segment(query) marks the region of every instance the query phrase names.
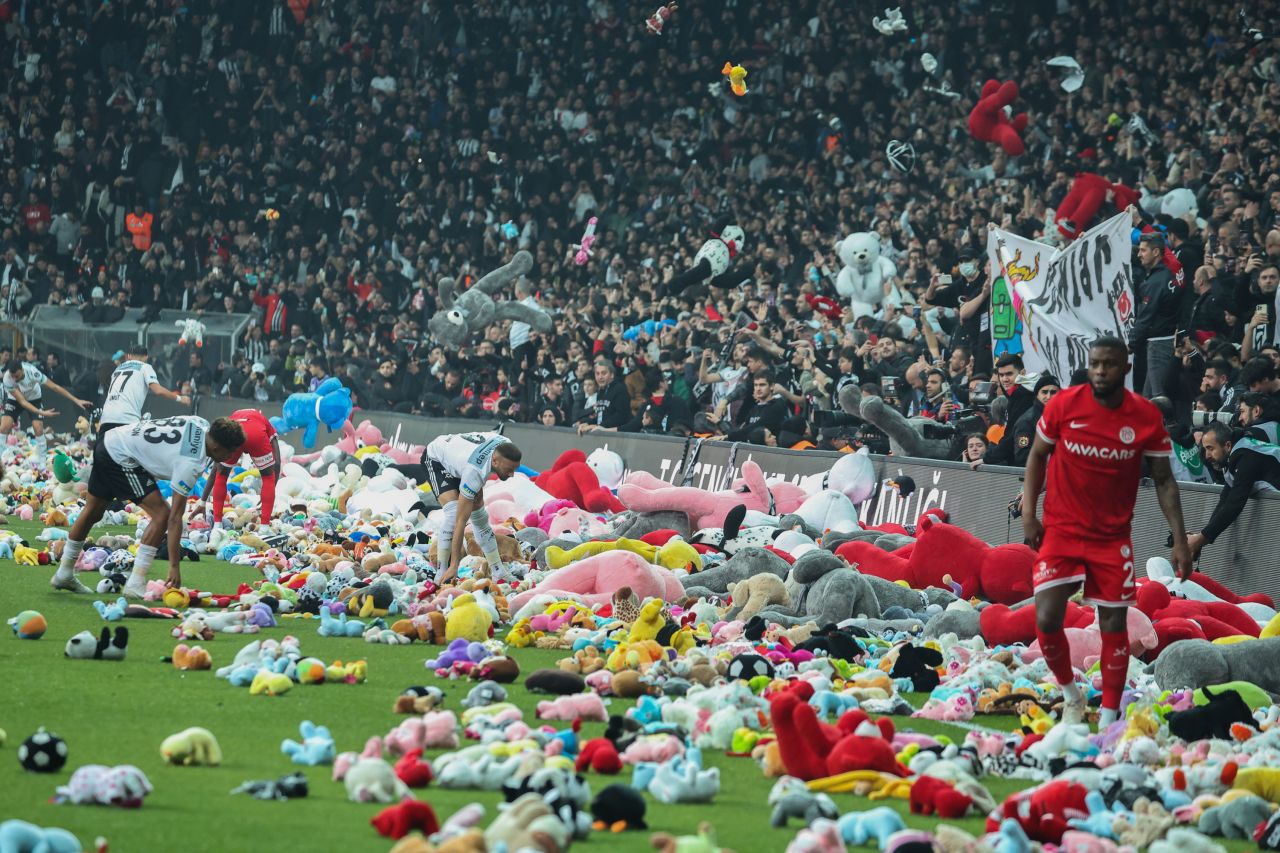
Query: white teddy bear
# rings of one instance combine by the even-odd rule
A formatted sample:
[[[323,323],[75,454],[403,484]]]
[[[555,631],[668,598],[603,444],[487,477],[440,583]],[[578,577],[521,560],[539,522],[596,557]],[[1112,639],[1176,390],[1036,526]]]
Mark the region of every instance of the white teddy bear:
[[[844,266],[839,273],[836,282],[837,292],[842,296],[850,299],[855,318],[872,314],[878,309],[884,298],[884,284],[896,275],[896,266],[880,254],[880,241],[877,235],[869,232],[855,232],[837,243],[836,250]]]

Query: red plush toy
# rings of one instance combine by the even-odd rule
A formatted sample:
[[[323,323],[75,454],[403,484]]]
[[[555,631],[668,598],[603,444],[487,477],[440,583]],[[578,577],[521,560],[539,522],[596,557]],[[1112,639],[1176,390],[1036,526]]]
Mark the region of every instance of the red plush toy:
[[[1059,779],[1010,795],[987,819],[987,832],[997,832],[1003,819],[1010,818],[1016,819],[1030,839],[1044,843],[1060,844],[1064,833],[1069,827],[1068,821],[1074,818],[1087,818],[1089,811],[1085,801],[1087,790],[1083,785]]]
[[[594,470],[587,464],[585,455],[582,450],[575,448],[563,452],[550,469],[542,472],[534,480],[535,484],[554,497],[572,501],[581,508],[592,513],[621,512],[624,508],[613,493],[601,486]]]
[[[1059,232],[1066,240],[1074,240],[1089,227],[1110,196],[1116,213],[1122,212],[1138,201],[1139,196],[1135,191],[1120,183],[1113,183],[1097,173],[1081,172],[1076,174],[1068,192],[1056,210],[1055,219]]]
[[[1015,156],[1023,154],[1026,148],[1020,135],[1027,125],[1028,119],[1026,113],[1019,113],[1011,119],[1005,114],[1005,107],[1010,106],[1019,96],[1018,85],[1012,81],[1001,82],[991,79],[986,82],[981,91],[981,97],[969,115],[969,131],[976,140],[1000,145],[1007,155]]]
[[[982,609],[979,616],[981,633],[987,644],[992,646],[1033,643],[1036,639],[1035,618],[1035,609],[1033,605],[1026,605],[1016,608],[1011,608],[1004,604],[992,604]],[[1064,619],[1064,628],[1084,628],[1092,624],[1094,617],[1093,609],[1069,601]]]
[[[813,707],[807,703],[814,690],[807,682],[800,682],[770,698],[771,720],[776,735],[780,756],[788,774],[806,781],[855,770],[870,769],[906,777],[911,775],[909,769],[897,761],[892,745],[894,730],[892,722],[885,717],[872,722],[864,711],[857,709],[847,712],[834,727],[819,719]]]
[[[623,764],[614,742],[602,737],[589,740],[583,745],[575,763],[575,771],[580,773],[589,768],[598,773],[606,775],[615,775],[621,772]]]
[[[910,811],[914,814],[929,816],[936,814],[940,818],[953,819],[962,818],[967,814],[974,801],[971,797],[959,791],[950,783],[936,777],[921,775],[912,784],[909,800]]]
[[[420,831],[425,837],[440,831],[440,826],[433,809],[429,804],[417,800],[407,799],[396,805],[387,807],[369,821],[382,836],[399,840],[414,830]]]
[[[419,788],[428,786],[434,777],[430,764],[422,759],[423,749],[414,749],[403,755],[394,766],[394,770],[399,779],[411,788]]]

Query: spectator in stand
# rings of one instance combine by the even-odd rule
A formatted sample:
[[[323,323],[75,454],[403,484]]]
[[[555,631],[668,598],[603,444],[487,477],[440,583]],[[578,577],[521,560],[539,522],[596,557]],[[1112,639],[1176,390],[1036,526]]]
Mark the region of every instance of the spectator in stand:
[[[1056,377],[1047,373],[1042,373],[1037,380],[1034,388],[1035,402],[1012,424],[1014,453],[1011,464],[1020,467],[1025,467],[1027,459],[1034,441],[1037,424],[1049,401],[1062,390]]]
[[[1027,375],[1021,355],[1006,352],[996,362],[997,381],[1002,395],[1008,403],[1005,409],[1004,433],[997,444],[989,449],[984,460],[990,464],[1013,465],[1016,451],[1015,427],[1019,420],[1037,401],[1033,389],[1038,377]]]
[[[1164,396],[1168,370],[1175,353],[1175,334],[1181,314],[1181,293],[1164,262],[1164,242],[1160,233],[1145,233],[1140,238],[1137,256],[1141,271],[1135,269],[1137,304],[1133,329],[1130,334],[1130,350],[1135,353],[1135,384],[1138,376],[1144,377],[1141,392],[1145,397]]]
[[[626,385],[617,375],[617,371],[613,364],[606,360],[598,360],[594,368],[594,379],[597,390],[594,396],[594,403],[587,412],[580,417],[577,429],[579,434],[601,429],[617,430],[631,419],[630,395]]]
[[[969,463],[970,467],[975,469],[985,461],[985,457],[990,445],[985,436],[980,433],[973,433],[965,436],[965,445],[960,460]]]

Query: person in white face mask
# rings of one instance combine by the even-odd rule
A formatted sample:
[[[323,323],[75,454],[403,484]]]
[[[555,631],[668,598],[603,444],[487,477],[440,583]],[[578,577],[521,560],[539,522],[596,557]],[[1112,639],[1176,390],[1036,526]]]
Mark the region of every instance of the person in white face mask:
[[[935,276],[925,296],[926,307],[955,308],[958,318],[956,328],[951,340],[952,345],[964,345],[972,351],[974,358],[974,373],[990,375],[992,368],[992,353],[990,335],[990,300],[992,277],[989,270],[984,270],[974,251],[965,249],[961,252],[955,274],[948,283],[945,276]]]

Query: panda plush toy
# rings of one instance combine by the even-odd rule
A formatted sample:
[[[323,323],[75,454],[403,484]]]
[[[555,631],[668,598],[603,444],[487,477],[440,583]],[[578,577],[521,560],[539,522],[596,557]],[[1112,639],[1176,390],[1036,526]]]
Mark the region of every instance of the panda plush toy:
[[[674,277],[667,287],[667,294],[673,296],[681,294],[688,288],[705,283],[711,287],[724,288],[734,287],[747,277],[733,265],[744,247],[745,234],[738,225],[729,225],[702,245],[694,257],[694,264],[690,269]]]

